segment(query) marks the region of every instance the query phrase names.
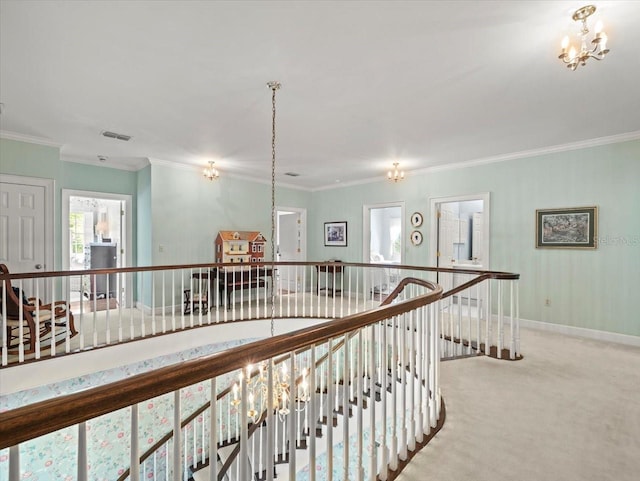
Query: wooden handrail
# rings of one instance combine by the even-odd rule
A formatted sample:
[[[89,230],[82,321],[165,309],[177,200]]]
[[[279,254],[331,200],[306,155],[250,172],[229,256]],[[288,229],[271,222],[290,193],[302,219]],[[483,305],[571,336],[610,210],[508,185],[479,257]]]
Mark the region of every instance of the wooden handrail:
[[[248,365],[337,337],[349,332],[400,314],[428,305],[442,297],[442,287],[423,280],[431,288],[431,292],[406,301],[376,308],[365,313],[356,314],[289,333],[235,347],[220,353],[216,353],[130,377],[120,381],[99,386],[88,390],[43,401],[9,411],[0,414],[0,449],[15,445],[30,439],[47,434],[182,388],[244,367]],[[201,264],[194,267],[210,267],[212,264]],[[167,269],[166,265],[153,270]],[[317,263],[300,263],[306,265],[317,265]],[[135,271],[141,268],[129,268]],[[102,274],[106,271],[95,271]]]
[[[83,275],[122,273],[129,273],[178,270],[189,269],[209,269],[230,267],[239,269],[247,266],[236,263],[201,263],[193,264],[133,267],[98,269],[67,271],[41,271],[26,273],[20,273],[0,274],[0,280],[8,279],[25,279],[55,277],[73,277]],[[380,264],[341,262],[332,261],[320,262],[267,262],[250,265],[259,269],[270,269],[272,266],[276,268],[283,266],[334,266],[338,264],[344,267],[368,267],[400,269],[428,272],[450,273],[480,275],[488,274],[491,279],[508,279],[512,280],[519,279],[519,274],[499,271],[450,268],[443,268],[394,264]]]

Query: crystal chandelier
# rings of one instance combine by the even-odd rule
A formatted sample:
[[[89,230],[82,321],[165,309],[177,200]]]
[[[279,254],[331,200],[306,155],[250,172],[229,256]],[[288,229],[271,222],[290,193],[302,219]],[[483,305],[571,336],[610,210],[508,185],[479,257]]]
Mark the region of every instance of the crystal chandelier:
[[[589,58],[593,58],[597,60],[602,60],[609,51],[607,47],[607,36],[602,29],[602,23],[598,21],[595,27],[595,37],[591,40],[592,48],[590,49],[587,42],[587,35],[589,32],[587,25],[587,19],[596,11],[596,7],[592,5],[587,5],[575,11],[572,17],[574,21],[583,23],[579,34],[581,41],[579,53],[574,46],[569,44],[569,37],[565,36],[562,42],[562,51],[558,58],[562,60],[573,72],[580,65],[584,66]]]
[[[205,168],[203,173],[204,177],[211,181],[216,180],[219,178],[219,172],[218,170],[214,168],[214,163],[213,161],[209,161],[209,167]]]
[[[398,168],[399,162],[394,162],[393,165],[393,169],[388,171],[387,176],[388,180],[390,180],[394,182],[397,182],[401,180],[404,180],[404,171],[400,171]]]
[[[281,419],[288,415],[292,408],[299,412],[304,411],[306,403],[310,399],[307,369],[303,370],[299,379],[293,381],[295,391],[291,393],[291,379],[285,362],[282,361],[279,368],[273,370],[272,394],[275,411]],[[257,373],[252,365],[247,366],[239,375],[239,382],[234,384],[232,388],[232,399],[231,404],[237,407],[242,401],[239,393],[241,384],[246,382],[247,390],[247,398],[245,406],[247,416],[251,422],[256,423],[268,407],[269,386],[266,373],[268,368],[267,361],[259,363]]]

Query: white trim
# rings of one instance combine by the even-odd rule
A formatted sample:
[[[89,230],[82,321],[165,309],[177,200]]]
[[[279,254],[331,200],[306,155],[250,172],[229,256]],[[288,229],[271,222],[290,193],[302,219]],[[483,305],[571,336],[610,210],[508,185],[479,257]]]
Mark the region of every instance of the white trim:
[[[61,219],[69,219],[69,206],[70,196],[88,197],[112,200],[123,201],[125,204],[125,236],[124,243],[125,255],[123,261],[125,264],[119,267],[129,267],[133,266],[133,260],[132,255],[133,249],[132,234],[133,230],[132,211],[132,195],[69,189],[62,189],[61,198]],[[63,227],[61,234],[61,244],[66,247],[62,249],[62,270],[68,270],[70,265],[69,252],[69,233],[68,228]],[[126,283],[126,288],[125,297],[127,306],[131,305],[133,283]]]
[[[45,222],[44,229],[45,240],[44,245],[44,253],[45,257],[44,264],[44,271],[56,271],[54,252],[55,252],[55,232],[54,228],[56,221],[54,217],[55,213],[55,199],[54,195],[55,189],[55,180],[51,179],[23,176],[4,174],[0,174],[0,182],[12,184],[28,185],[32,186],[43,187],[45,200],[44,211]]]
[[[64,145],[56,142],[50,139],[23,134],[2,130],[0,130],[0,138],[17,141],[46,146],[53,147],[60,149]]]
[[[371,263],[370,258],[371,229],[370,222],[370,210],[376,208],[399,207],[401,208],[401,242],[400,249],[401,255],[400,264],[403,264],[405,257],[405,238],[406,234],[405,229],[405,201],[396,201],[394,202],[390,202],[371,204],[364,204],[363,209],[362,256],[362,263]]]
[[[479,200],[483,200],[483,258],[481,266],[483,270],[490,270],[490,210],[490,192],[444,197],[435,197],[429,198],[429,244],[428,265],[437,266],[437,251],[438,241],[437,236],[438,234],[436,214],[438,205],[442,203],[472,201]],[[464,266],[466,269],[470,266]]]
[[[61,161],[71,163],[77,163],[107,168],[129,171],[138,171],[147,166],[149,162],[147,158],[127,158],[126,161],[114,158],[109,158],[104,162],[98,161],[100,160],[81,157],[69,156],[65,156],[61,155]]]
[[[528,150],[469,160],[453,163],[448,163],[425,168],[407,171],[407,179],[414,175],[422,175],[431,173],[465,168],[484,165],[501,162],[545,155],[550,154],[595,147],[609,144],[626,142],[636,140],[640,140],[640,131],[634,131],[626,133],[592,139]],[[332,184],[315,188],[308,189],[314,192],[377,182],[382,182],[387,179],[382,176],[375,177],[348,182]]]
[[[640,336],[636,336],[578,327],[532,320],[520,319],[519,321],[521,327],[529,328],[535,330],[545,331],[577,337],[591,339],[599,341],[611,342],[636,347],[640,347]]]

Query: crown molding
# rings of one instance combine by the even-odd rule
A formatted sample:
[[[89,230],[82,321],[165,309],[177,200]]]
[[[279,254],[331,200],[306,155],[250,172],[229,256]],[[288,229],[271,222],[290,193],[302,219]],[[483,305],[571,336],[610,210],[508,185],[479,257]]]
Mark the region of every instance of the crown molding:
[[[17,141],[52,147],[60,149],[64,144],[59,143],[52,140],[40,137],[32,136],[4,130],[0,130],[0,138],[4,139]]]
[[[636,140],[640,140],[640,131],[634,131],[626,133],[580,141],[564,144],[494,156],[447,164],[438,165],[417,170],[407,171],[406,174],[416,175],[420,175],[438,172],[472,167],[507,161],[556,153],[595,147],[599,146]],[[309,189],[314,192],[353,186],[370,183],[379,182],[388,182],[386,178],[382,179],[380,175],[376,177],[341,183],[340,183]]]
[[[138,171],[150,164],[148,158],[128,158],[127,161],[121,161],[117,159],[111,158],[104,162],[101,162],[92,158],[77,157],[73,156],[61,156],[61,161],[73,163],[77,163],[101,167],[130,171]]]
[[[202,172],[206,165],[185,164],[186,163],[175,162],[162,159],[152,158],[148,158],[150,165],[159,165],[176,169]],[[252,177],[226,172],[223,166],[218,181],[228,178],[233,179],[267,185],[271,185],[271,179],[267,179]],[[276,186],[279,187],[288,188],[298,190],[309,191],[309,188],[278,182],[276,182]]]
[[[511,153],[449,164],[430,167],[414,171],[416,174],[452,170],[520,159],[576,150],[629,141],[640,140],[640,130],[627,133],[575,142]]]

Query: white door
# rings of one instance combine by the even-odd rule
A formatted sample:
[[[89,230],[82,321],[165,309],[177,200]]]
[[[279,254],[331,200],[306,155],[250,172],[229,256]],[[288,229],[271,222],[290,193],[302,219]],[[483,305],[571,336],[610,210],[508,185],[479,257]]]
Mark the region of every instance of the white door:
[[[456,257],[454,247],[459,241],[459,222],[454,211],[450,205],[446,204],[440,204],[438,214],[438,252],[437,267],[450,268],[455,267],[456,261]]]
[[[45,205],[45,186],[1,182],[0,190],[0,262],[6,264],[10,272],[15,273],[31,272],[45,269],[46,265]]]
[[[276,260],[283,262],[289,261],[296,262],[302,262],[306,260],[306,210],[302,209],[281,207],[277,209],[276,238]],[[293,292],[297,292],[302,290],[303,274],[304,270],[302,266],[297,267],[292,266],[279,269],[279,288],[284,291]]]

